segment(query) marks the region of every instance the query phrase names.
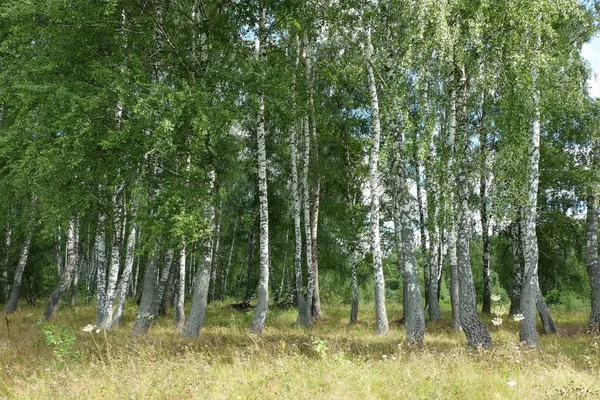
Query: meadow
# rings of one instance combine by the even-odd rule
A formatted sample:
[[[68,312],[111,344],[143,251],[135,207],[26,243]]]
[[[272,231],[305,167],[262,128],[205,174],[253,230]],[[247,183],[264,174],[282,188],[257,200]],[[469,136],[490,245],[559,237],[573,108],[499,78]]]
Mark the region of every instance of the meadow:
[[[490,323],[492,316],[484,316],[484,321],[491,331],[494,343],[493,351],[485,351],[468,348],[463,333],[451,330],[449,309],[444,309],[444,319],[440,323],[427,324],[424,348],[410,348],[403,345],[404,327],[397,322],[392,323],[390,335],[382,337],[374,335],[374,314],[372,305],[361,304],[358,324],[348,324],[349,306],[340,304],[324,304],[324,317],[307,330],[295,325],[296,310],[271,307],[263,335],[250,334],[249,327],[252,313],[239,311],[226,302],[210,303],[206,323],[198,339],[181,338],[175,330],[171,314],[159,319],[146,337],[130,335],[136,308],[132,303],[126,312],[127,318],[120,329],[106,332],[92,329],[95,311],[93,305],[61,309],[53,325],[41,320],[43,307],[25,307],[10,315],[0,328],[0,398],[35,399],[385,399],[542,399],[549,398],[600,399],[600,338],[586,334],[587,308],[573,309],[557,306],[552,311],[559,328],[559,334],[542,337],[540,350],[529,350],[518,344],[518,324],[507,317],[499,328]],[[401,305],[391,304],[387,311],[392,319],[401,315]]]

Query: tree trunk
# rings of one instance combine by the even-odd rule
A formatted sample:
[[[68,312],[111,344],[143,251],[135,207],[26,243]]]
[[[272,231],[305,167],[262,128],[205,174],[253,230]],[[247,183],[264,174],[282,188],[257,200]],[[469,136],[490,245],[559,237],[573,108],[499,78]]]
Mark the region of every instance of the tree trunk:
[[[234,223],[233,235],[232,233],[232,239],[229,251],[228,259],[226,267],[222,277],[221,301],[223,300],[228,291],[228,283],[231,267],[235,243],[235,240],[237,232],[238,221],[237,216]]]
[[[177,280],[176,293],[174,312],[175,322],[177,330],[181,332],[185,324],[185,293],[186,271],[186,257],[187,259],[185,238],[183,237],[180,252]]]
[[[429,282],[429,274],[431,271],[430,259],[429,254],[434,251],[431,245],[431,237],[430,240],[430,250],[427,249],[427,237],[426,230],[425,213],[422,199],[421,166],[416,145],[413,156],[416,176],[415,182],[416,184],[418,213],[419,217],[420,246],[422,263],[424,282]],[[425,291],[426,307],[428,302],[428,285],[425,283]]]
[[[152,251],[148,258],[148,262],[144,276],[144,281],[138,314],[134,323],[132,334],[137,335],[146,334],[156,317],[156,306],[160,298],[158,295],[157,274],[156,259],[159,246],[157,241]]]
[[[598,205],[597,198],[594,194],[590,194],[587,199],[586,237],[586,252],[587,268],[590,279],[591,291],[591,310],[589,320],[589,324],[590,332],[596,334],[600,334],[600,265],[598,255]]]
[[[598,197],[600,193],[600,179],[599,175],[600,167],[600,132],[596,131],[593,143],[592,164],[592,170],[595,171],[594,178],[590,186],[586,204],[587,205],[586,228],[586,261],[591,287],[591,310],[589,320],[589,332],[596,335],[600,334],[600,264],[598,254]]]
[[[350,259],[352,279],[352,297],[350,319],[350,323],[354,323],[358,322],[359,293],[359,289],[357,273],[357,251],[354,249],[352,249],[350,255]]]
[[[45,311],[44,316],[47,321],[52,321],[56,315],[60,301],[62,295],[68,291],[70,285],[78,263],[77,255],[77,248],[78,236],[76,219],[70,219],[67,235],[67,258],[65,268],[61,277],[58,285],[51,295]]]
[[[173,300],[175,292],[175,276],[179,273],[178,269],[172,267],[172,261],[171,261],[167,278],[165,284],[160,303],[158,314],[162,316],[166,316],[169,305],[173,303]],[[169,250],[173,255],[170,257],[174,257],[174,254],[173,250]]]
[[[457,91],[454,82],[456,77],[453,71],[451,78],[451,105],[449,120],[448,135],[446,141],[447,151],[446,170],[449,175],[444,185],[448,194],[446,200],[446,215],[445,219],[448,238],[448,254],[451,276],[451,286],[450,290],[453,326],[455,331],[462,330],[460,314],[460,290],[458,266],[457,251],[457,233],[455,217],[456,211],[454,190],[448,182],[454,180],[455,175],[454,170],[455,144],[457,117]]]
[[[102,324],[106,298],[106,288],[105,284],[106,280],[107,260],[106,251],[105,230],[104,226],[105,216],[100,214],[97,230],[95,241],[95,247],[94,251],[95,255],[96,273],[97,302],[96,309],[96,324]]]
[[[260,258],[259,277],[257,293],[258,297],[258,301],[253,320],[251,324],[251,331],[255,333],[261,333],[265,325],[269,298],[269,223],[268,200],[267,173],[266,139],[265,124],[265,112],[264,87],[261,87],[258,94],[259,98],[259,102],[256,125],[258,154],[258,183],[259,205],[260,227]],[[266,8],[262,8],[259,26],[259,31],[256,37],[256,55],[258,59],[264,58],[264,48],[261,47],[261,42],[265,34],[266,14]]]
[[[19,260],[15,271],[9,299],[5,309],[5,314],[13,313],[16,309],[19,298],[22,285],[23,275],[27,263],[32,237],[32,233],[33,233],[30,229],[26,234],[26,235],[21,251]]]
[[[174,251],[172,248],[167,250],[165,261],[165,265],[162,270],[160,275],[158,289],[158,293],[157,297],[158,301],[156,304],[156,309],[155,313],[158,315],[160,312],[160,308],[163,297],[167,291],[173,263],[174,257]]]
[[[125,262],[117,293],[117,306],[111,325],[112,329],[118,328],[122,317],[128,292],[132,278],[133,267],[135,255],[136,235],[136,224],[132,223],[127,240]]]
[[[12,240],[12,236],[13,230],[12,225],[8,224],[7,225],[5,243],[5,252],[3,260],[2,280],[1,283],[2,297],[1,299],[3,303],[9,299],[10,293],[10,285],[8,277],[8,267],[10,260],[10,251]]]
[[[218,269],[217,261],[219,252],[221,235],[221,217],[219,217],[216,226],[216,239],[214,243],[213,257],[213,261],[211,262],[210,289],[208,303],[213,302],[216,298],[215,296],[216,292],[217,280],[217,267]],[[219,205],[219,214],[222,214],[222,205]]]
[[[456,136],[456,153],[459,157],[459,169],[457,179],[458,190],[457,197],[457,239],[456,243],[460,302],[459,309],[461,326],[465,333],[469,345],[475,347],[491,348],[492,344],[490,335],[477,313],[477,305],[470,259],[470,243],[469,206],[468,202],[469,192],[467,175],[468,171],[468,144],[466,122],[467,115],[466,104],[466,76],[464,68],[459,68],[460,74],[459,86],[461,93],[461,127]]]
[[[254,254],[255,240],[255,228],[253,223],[249,234],[247,255],[246,290],[243,301],[244,304],[249,304],[253,292],[252,279],[252,274]]]
[[[534,114],[532,123],[529,147],[528,186],[528,201],[525,210],[524,239],[524,253],[525,259],[524,276],[521,294],[521,307],[524,317],[521,323],[520,332],[520,341],[525,342],[528,347],[533,348],[539,347],[539,341],[536,326],[536,306],[539,289],[538,276],[538,248],[536,231],[537,207],[537,195],[539,180],[540,136],[541,127],[540,120],[539,91],[534,88],[533,99]],[[534,86],[536,81],[534,76]]]
[[[483,129],[480,135],[481,148],[482,168],[480,179],[480,188],[481,208],[480,213],[481,218],[482,238],[483,252],[482,256],[483,266],[483,296],[482,313],[491,314],[491,281],[490,258],[490,241],[489,236],[488,213],[487,209],[488,199],[487,180],[488,182],[487,165],[487,134]]]
[[[313,194],[313,201],[311,211],[311,225],[312,267],[311,265],[312,273],[312,280],[313,286],[312,288],[311,315],[313,319],[320,319],[322,316],[322,312],[320,299],[319,282],[318,257],[317,235],[318,229],[318,222],[320,191],[320,180],[318,177]]]
[[[519,216],[517,222],[512,224],[510,228],[510,243],[513,255],[514,262],[513,263],[513,284],[510,296],[511,302],[509,314],[512,316],[521,314],[521,290],[523,282],[524,262],[521,226],[521,221]]]
[[[417,264],[415,254],[415,247],[412,220],[414,212],[413,200],[409,190],[409,182],[407,170],[408,160],[404,160],[400,156],[396,180],[399,199],[399,205],[398,210],[400,214],[401,226],[402,251],[404,264],[402,270],[404,285],[404,319],[406,327],[406,340],[407,344],[421,346],[423,343],[425,327],[423,306],[421,296]]]
[[[462,331],[462,327],[460,317],[460,293],[459,278],[457,252],[457,237],[456,226],[452,224],[448,233],[448,256],[451,276],[450,277],[450,283],[451,287],[450,290],[452,315],[453,327],[455,331]]]
[[[103,306],[101,310],[101,318],[99,324],[100,329],[107,330],[111,329],[113,318],[113,304],[116,292],[116,288],[119,274],[122,242],[123,236],[122,205],[120,196],[123,186],[119,185],[116,189],[113,199],[114,212],[113,219],[113,240],[112,244],[110,265],[106,282],[102,282],[103,286],[105,283]]]
[[[374,51],[371,39],[371,32],[369,27],[367,30],[367,38],[366,61],[368,78],[369,94],[371,106],[372,140],[369,163],[370,200],[371,210],[370,222],[371,234],[371,248],[373,257],[374,279],[374,295],[376,319],[376,329],[378,334],[385,335],[389,332],[389,326],[386,309],[385,300],[385,284],[380,243],[380,228],[379,230],[380,216],[379,191],[380,190],[378,164],[381,133],[378,98],[373,65],[373,55]]]
[[[550,311],[538,285],[538,289],[536,299],[536,306],[539,315],[542,322],[542,326],[544,334],[553,334],[557,333],[557,329],[554,321],[550,313]]]
[[[213,169],[210,173],[210,184],[209,193],[211,194],[210,203],[207,210],[207,218],[209,222],[210,229],[204,243],[203,254],[203,259],[200,265],[195,279],[191,310],[188,318],[181,332],[184,337],[198,337],[205,318],[209,292],[210,282],[210,277],[213,260],[213,235],[216,230],[216,215],[215,208],[212,203],[212,195],[214,191],[215,179],[215,173]]]
[[[290,145],[291,157],[292,179],[292,200],[294,223],[294,257],[295,297],[296,305],[298,309],[297,324],[308,327],[309,321],[306,320],[303,290],[302,259],[302,246],[301,223],[301,209],[300,192],[298,174],[298,146],[296,130],[293,122],[290,131]],[[298,38],[296,38],[297,45],[299,50]]]

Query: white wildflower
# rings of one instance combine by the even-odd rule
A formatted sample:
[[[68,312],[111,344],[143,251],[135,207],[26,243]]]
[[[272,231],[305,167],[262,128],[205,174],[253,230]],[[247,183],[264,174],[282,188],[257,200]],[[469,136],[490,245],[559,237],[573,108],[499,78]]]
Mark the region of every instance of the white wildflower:
[[[497,317],[493,319],[492,322],[495,326],[497,326],[501,325],[503,321],[502,320],[500,317]]]
[[[94,325],[89,324],[87,325],[83,328],[82,327],[82,331],[86,332],[90,332],[90,333],[97,327]]]
[[[514,381],[509,381],[505,383],[508,383],[506,384],[512,387],[513,387],[518,383]]]
[[[524,315],[522,314],[517,314],[513,316],[514,321],[519,322],[523,320],[524,320]]]
[[[501,296],[499,295],[491,295],[491,300],[496,301],[496,302],[501,300]]]
[[[491,309],[492,313],[498,317],[500,317],[508,313],[508,310],[503,306],[495,306],[492,310]]]
[[[383,359],[387,359],[388,357],[388,355],[384,354],[381,356]]]

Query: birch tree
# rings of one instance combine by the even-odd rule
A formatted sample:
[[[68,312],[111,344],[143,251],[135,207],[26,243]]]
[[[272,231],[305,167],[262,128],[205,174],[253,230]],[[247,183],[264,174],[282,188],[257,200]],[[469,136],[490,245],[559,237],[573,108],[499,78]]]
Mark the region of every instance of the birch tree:
[[[266,137],[265,124],[265,98],[264,87],[258,87],[258,105],[256,121],[256,130],[258,149],[258,187],[259,201],[260,235],[259,244],[260,250],[260,261],[258,291],[258,303],[251,326],[252,333],[261,333],[265,325],[268,305],[269,275],[269,223],[267,175]],[[266,24],[267,10],[263,7],[260,11],[258,26],[255,42],[255,50],[259,65],[263,63],[265,55]]]
[[[379,113],[379,101],[373,64],[374,50],[371,39],[371,27],[366,27],[366,44],[365,54],[371,112],[371,126],[372,140],[369,159],[369,173],[370,203],[371,207],[370,214],[371,252],[372,250],[375,287],[375,298],[376,330],[379,335],[386,335],[389,330],[389,326],[385,302],[385,287],[380,240],[380,231],[379,227],[380,221],[380,188],[379,169],[378,165],[381,136],[381,125]]]
[[[78,261],[78,233],[77,220],[74,218],[70,218],[67,233],[67,257],[65,269],[60,277],[60,280],[58,285],[52,293],[49,300],[45,311],[44,316],[47,321],[52,321],[54,318],[57,312],[61,297],[67,292],[72,282],[73,276],[77,267]]]

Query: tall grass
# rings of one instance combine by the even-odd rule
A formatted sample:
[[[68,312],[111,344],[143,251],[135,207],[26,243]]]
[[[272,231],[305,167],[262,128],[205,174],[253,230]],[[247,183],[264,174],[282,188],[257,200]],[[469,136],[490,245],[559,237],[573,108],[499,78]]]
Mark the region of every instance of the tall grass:
[[[27,308],[9,316],[10,336],[5,323],[0,330],[0,397],[41,399],[64,398],[100,399],[136,398],[177,399],[320,399],[487,399],[600,398],[600,340],[585,334],[586,310],[552,309],[561,330],[559,334],[541,338],[541,350],[532,351],[521,347],[517,341],[517,324],[507,320],[500,329],[492,326],[489,318],[484,318],[492,333],[494,344],[493,351],[480,351],[467,348],[463,333],[451,331],[447,309],[442,322],[427,326],[424,349],[407,348],[402,344],[405,329],[395,322],[388,336],[381,337],[374,335],[374,316],[370,305],[362,305],[362,323],[348,325],[348,306],[336,304],[324,305],[325,317],[306,330],[295,325],[296,311],[271,308],[264,334],[257,336],[250,333],[249,326],[252,314],[236,311],[225,303],[210,304],[205,326],[197,339],[182,339],[175,331],[171,316],[159,319],[147,336],[133,338],[130,334],[135,307],[131,305],[121,330],[106,332],[85,332],[81,329],[94,321],[93,306],[61,309],[54,326],[75,333],[77,339],[57,359],[55,345],[47,341],[48,325],[39,322],[43,312],[43,308]],[[391,317],[401,315],[400,306],[392,305],[388,310]]]

